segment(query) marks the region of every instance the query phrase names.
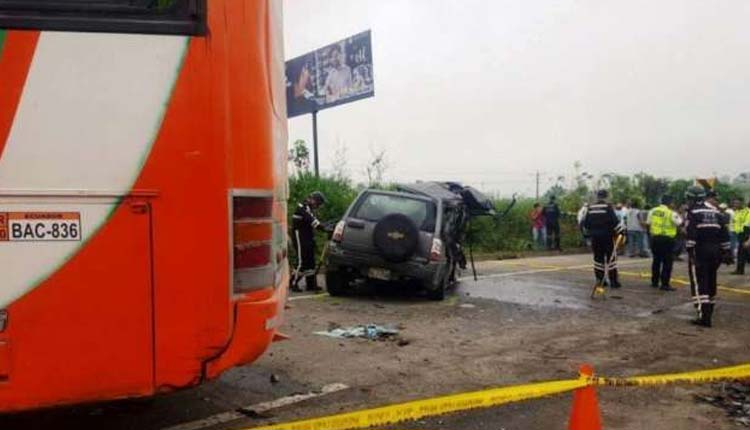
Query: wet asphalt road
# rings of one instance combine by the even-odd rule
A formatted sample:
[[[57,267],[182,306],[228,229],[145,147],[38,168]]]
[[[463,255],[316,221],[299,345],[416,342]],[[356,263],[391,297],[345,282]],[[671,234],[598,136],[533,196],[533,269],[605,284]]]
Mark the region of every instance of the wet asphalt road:
[[[592,276],[587,255],[504,261],[489,261],[478,264],[479,280],[474,282],[467,273],[451,297],[437,307],[410,293],[390,292],[383,301],[366,291],[357,296],[344,299],[349,306],[366,306],[368,313],[391,319],[400,312],[410,312],[419,306],[419,312],[434,312],[436,318],[449,307],[458,308],[455,312],[472,312],[471,305],[484,309],[485,303],[501,303],[508,330],[529,311],[539,313],[546,324],[554,324],[555,318],[603,312],[623,321],[648,320],[655,317],[671,321],[678,328],[692,316],[685,285],[685,268],[679,265],[675,271],[677,292],[663,293],[647,288],[649,260],[622,259],[623,289],[608,291],[606,300],[591,301],[588,297]],[[298,338],[281,347],[274,346],[266,358],[252,366],[236,369],[201,387],[146,400],[127,401],[52,410],[0,417],[0,429],[129,429],[162,430],[178,424],[192,422],[246,406],[320,389],[324,382],[347,382],[358,394],[348,393],[304,401],[300,408],[286,407],[270,412],[276,422],[345,410],[352,404],[358,408],[382,405],[384,400],[366,394],[375,383],[367,378],[350,377],[343,365],[340,375],[335,370],[336,362],[347,359],[347,355],[314,357],[321,364],[329,363],[333,370],[327,370],[324,377],[311,373],[300,375],[293,360],[295,345],[306,348],[305,339]],[[444,429],[564,428],[569,407],[568,396],[430,419],[397,426],[404,429]],[[735,323],[746,329],[750,318],[750,299],[750,279],[727,276],[722,268],[721,282],[725,288],[720,294],[720,307],[729,311],[717,314],[717,324],[728,325]],[[296,313],[315,312],[329,299],[325,297],[297,297],[290,310],[289,322],[300,322]],[[213,426],[200,426],[195,429],[232,429],[247,428],[266,421],[253,416],[243,417]],[[621,425],[615,418],[612,428],[635,429],[638,425],[623,418]],[[552,358],[567,355],[563,346],[553,351],[541,350]],[[428,326],[426,336],[435,339],[452,336],[444,332],[429,333]],[[475,382],[456,381],[455,387],[474,388]],[[389,381],[379,381],[378,389],[387,391]],[[729,312],[747,316],[738,322]],[[535,379],[530,375],[518,375],[519,380]],[[434,355],[440,355],[442,346],[435,346]],[[487,304],[487,312],[501,312]],[[472,324],[468,317],[463,324]],[[645,413],[643,426],[648,421]]]

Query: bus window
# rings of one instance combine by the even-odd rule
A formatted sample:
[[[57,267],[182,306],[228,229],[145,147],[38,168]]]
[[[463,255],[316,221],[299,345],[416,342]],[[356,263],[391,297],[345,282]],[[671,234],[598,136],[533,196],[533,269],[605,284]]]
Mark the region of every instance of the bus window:
[[[206,30],[206,0],[0,0],[0,29],[25,29],[63,31],[161,34],[192,35],[204,35]]]

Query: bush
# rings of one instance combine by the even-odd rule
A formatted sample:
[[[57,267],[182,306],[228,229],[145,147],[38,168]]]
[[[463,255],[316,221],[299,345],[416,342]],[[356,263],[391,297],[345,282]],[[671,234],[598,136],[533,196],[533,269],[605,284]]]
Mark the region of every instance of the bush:
[[[358,190],[354,187],[348,179],[333,177],[317,177],[312,173],[306,172],[289,178],[290,192],[290,199],[288,207],[290,223],[291,221],[291,216],[296,209],[298,203],[302,202],[308,195],[314,191],[320,191],[325,195],[328,201],[319,211],[318,217],[322,222],[333,221],[342,218],[348,207],[358,194]]]

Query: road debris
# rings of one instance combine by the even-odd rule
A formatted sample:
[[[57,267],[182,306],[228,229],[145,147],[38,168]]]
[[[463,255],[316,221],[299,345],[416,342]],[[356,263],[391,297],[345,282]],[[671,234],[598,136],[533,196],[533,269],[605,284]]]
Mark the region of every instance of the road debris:
[[[707,403],[714,406],[725,410],[729,418],[737,424],[750,428],[750,383],[744,383],[736,382],[734,383],[718,385],[719,394],[714,396],[698,395],[695,396],[696,400]]]
[[[361,325],[345,328],[337,327],[331,328],[327,331],[323,331],[313,332],[317,335],[325,336],[342,339],[358,338],[362,338],[370,340],[384,340],[395,337],[399,334],[399,329],[391,326],[384,326],[373,324],[369,324],[367,325]]]

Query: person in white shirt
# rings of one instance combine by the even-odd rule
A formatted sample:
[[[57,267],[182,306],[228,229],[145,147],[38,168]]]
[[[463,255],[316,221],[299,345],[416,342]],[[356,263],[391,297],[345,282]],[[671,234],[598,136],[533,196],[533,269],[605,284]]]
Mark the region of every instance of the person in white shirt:
[[[640,204],[638,201],[632,201],[629,205],[625,217],[625,224],[627,232],[627,246],[628,256],[632,258],[637,257],[649,257],[644,247],[644,242],[643,237],[645,233],[645,230],[642,224],[642,218]]]
[[[344,55],[341,46],[337,44],[331,48],[331,53],[332,67],[328,72],[325,82],[324,89],[326,100],[328,103],[334,102],[347,95],[352,84],[352,75],[351,68],[346,64]]]

